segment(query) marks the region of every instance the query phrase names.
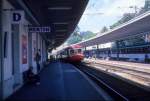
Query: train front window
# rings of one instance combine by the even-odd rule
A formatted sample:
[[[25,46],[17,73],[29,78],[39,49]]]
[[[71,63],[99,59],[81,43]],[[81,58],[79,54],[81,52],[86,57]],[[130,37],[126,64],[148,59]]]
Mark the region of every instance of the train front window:
[[[70,54],[74,54],[74,50],[70,50]]]
[[[82,49],[78,49],[78,53],[82,53]]]

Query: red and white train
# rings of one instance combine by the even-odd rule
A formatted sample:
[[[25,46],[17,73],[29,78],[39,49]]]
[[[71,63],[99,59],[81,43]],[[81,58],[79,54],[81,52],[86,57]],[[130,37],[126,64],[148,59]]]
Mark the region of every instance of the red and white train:
[[[73,45],[68,47],[67,47],[60,51],[57,57],[59,57],[59,58],[64,60],[68,62],[79,62],[83,60],[84,58],[83,49],[82,51],[82,46],[78,45]]]

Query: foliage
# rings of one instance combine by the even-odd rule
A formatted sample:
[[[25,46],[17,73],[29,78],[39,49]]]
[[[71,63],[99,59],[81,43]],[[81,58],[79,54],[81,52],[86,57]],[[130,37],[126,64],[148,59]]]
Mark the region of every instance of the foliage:
[[[120,25],[121,24],[126,22],[139,15],[145,12],[150,10],[150,0],[145,0],[145,4],[143,8],[140,8],[140,10],[137,14],[137,12],[133,13],[125,13],[121,19],[112,25],[111,24],[110,29],[112,29]],[[135,11],[137,9],[136,5],[135,7]]]
[[[112,25],[111,24],[110,29],[112,29],[130,20],[135,17],[136,14],[134,13],[125,13],[121,19]]]
[[[80,34],[80,29],[77,25],[77,27],[70,37],[67,41],[67,43],[68,45],[77,43],[81,41],[82,41],[82,36]]]
[[[70,37],[67,41],[68,45],[77,43],[83,41],[81,40],[86,40],[91,38],[97,35],[95,34],[97,33],[94,33],[90,31],[83,32],[79,32],[79,30],[77,31],[75,31]],[[79,29],[79,28],[78,27],[78,29]]]
[[[73,35],[73,36],[70,37],[67,42],[69,45],[72,44],[78,43],[78,42],[82,41],[82,38],[78,36]]]
[[[97,35],[95,34],[97,33],[94,33],[90,31],[85,31],[87,32],[81,32],[81,37],[82,35],[83,40],[86,40],[91,38]]]
[[[105,25],[101,30],[100,33],[103,33],[108,31],[108,29]]]

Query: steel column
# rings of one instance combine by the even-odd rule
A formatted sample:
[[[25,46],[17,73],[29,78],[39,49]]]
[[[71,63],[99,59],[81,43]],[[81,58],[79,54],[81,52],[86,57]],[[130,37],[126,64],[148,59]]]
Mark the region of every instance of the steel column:
[[[0,100],[4,99],[3,98],[3,49],[2,44],[3,46],[2,41],[3,43],[2,38],[2,0],[0,0]]]
[[[119,41],[116,41],[117,54],[117,60],[119,60]]]
[[[99,56],[99,45],[97,43],[96,47],[97,45],[97,48],[96,55],[97,53],[96,58],[100,57]]]

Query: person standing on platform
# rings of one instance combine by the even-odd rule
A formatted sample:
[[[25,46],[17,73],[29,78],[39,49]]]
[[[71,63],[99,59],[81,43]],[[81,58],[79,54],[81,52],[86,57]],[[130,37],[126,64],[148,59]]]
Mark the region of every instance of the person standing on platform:
[[[40,49],[39,49],[36,54],[35,59],[37,66],[38,73],[40,70],[40,62],[41,60]]]

